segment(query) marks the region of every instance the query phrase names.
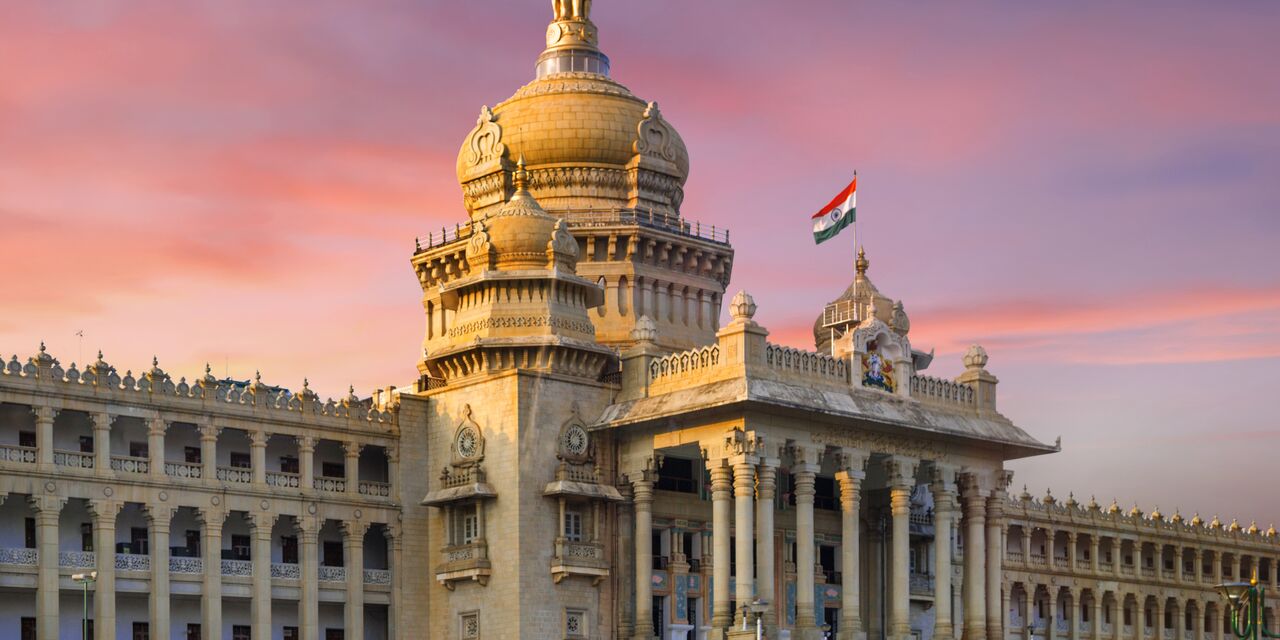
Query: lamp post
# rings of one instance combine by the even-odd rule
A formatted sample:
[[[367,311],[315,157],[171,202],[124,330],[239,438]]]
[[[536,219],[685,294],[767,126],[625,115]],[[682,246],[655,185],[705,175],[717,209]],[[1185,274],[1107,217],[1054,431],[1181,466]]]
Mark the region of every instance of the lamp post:
[[[1233,634],[1241,640],[1261,640],[1265,638],[1280,638],[1280,634],[1275,633],[1265,628],[1263,616],[1264,599],[1264,589],[1259,584],[1256,568],[1250,582],[1234,582],[1217,585],[1216,589],[1228,601],[1227,608],[1231,616]]]
[[[89,636],[88,631],[88,601],[89,585],[96,582],[98,574],[96,570],[85,573],[72,574],[72,580],[77,583],[83,585],[83,605],[82,628],[82,640],[88,640]]]

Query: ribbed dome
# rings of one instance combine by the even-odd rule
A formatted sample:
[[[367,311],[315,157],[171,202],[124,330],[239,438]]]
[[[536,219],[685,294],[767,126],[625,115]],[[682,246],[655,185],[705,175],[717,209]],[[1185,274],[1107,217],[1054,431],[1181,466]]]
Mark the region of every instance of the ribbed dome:
[[[525,187],[526,175],[521,165],[516,174],[516,191],[512,198],[493,215],[486,219],[487,230],[496,258],[496,268],[503,270],[530,268],[534,269],[545,268],[548,262],[547,247],[555,230],[555,219],[546,213]]]
[[[645,102],[608,76],[608,59],[596,48],[597,31],[586,15],[557,14],[547,35],[547,48],[539,59],[537,78],[491,110],[483,107],[475,127],[461,145],[456,166],[457,176],[463,188],[465,206],[474,218],[502,205],[509,191],[513,158],[524,156],[530,174],[529,191],[550,210],[632,208],[678,213],[689,170],[689,156],[682,138],[663,117],[656,103]]]

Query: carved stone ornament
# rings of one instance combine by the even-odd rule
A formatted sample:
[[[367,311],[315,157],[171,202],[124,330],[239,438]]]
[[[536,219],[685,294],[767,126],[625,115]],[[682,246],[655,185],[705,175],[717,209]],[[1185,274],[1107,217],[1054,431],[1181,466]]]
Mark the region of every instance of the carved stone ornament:
[[[476,267],[488,268],[493,266],[493,246],[487,229],[483,222],[477,222],[473,233],[466,246],[466,257],[469,264]]]
[[[584,422],[580,414],[578,405],[575,401],[571,407],[571,417],[562,425],[558,440],[558,458],[570,462],[582,463],[591,461],[593,450],[592,443]]]
[[[483,460],[485,443],[480,426],[473,418],[471,406],[467,403],[463,410],[464,417],[457,426],[451,446],[451,464],[456,467],[470,467],[478,464]]]
[[[656,102],[649,102],[637,127],[637,139],[633,146],[634,152],[642,156],[660,158],[669,162],[676,162],[677,156],[674,141],[675,135],[671,126],[663,118]]]

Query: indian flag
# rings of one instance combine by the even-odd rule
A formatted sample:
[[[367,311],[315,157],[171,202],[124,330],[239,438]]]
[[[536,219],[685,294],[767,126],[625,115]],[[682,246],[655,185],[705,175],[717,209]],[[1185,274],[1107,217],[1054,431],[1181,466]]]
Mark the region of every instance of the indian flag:
[[[837,235],[844,228],[853,224],[855,220],[856,196],[856,175],[852,182],[829,203],[812,217],[814,238],[817,245]]]

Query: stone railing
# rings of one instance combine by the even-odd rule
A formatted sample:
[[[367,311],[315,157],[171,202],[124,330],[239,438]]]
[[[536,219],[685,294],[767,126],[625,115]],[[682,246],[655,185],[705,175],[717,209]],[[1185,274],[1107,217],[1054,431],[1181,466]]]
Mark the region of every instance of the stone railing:
[[[485,482],[485,473],[479,465],[475,466],[458,468],[451,467],[447,467],[441,475],[441,482],[445,488],[450,488]]]
[[[187,574],[203,574],[203,562],[202,558],[185,557],[170,557],[170,573]]]
[[[589,462],[582,463],[565,461],[562,460],[557,467],[555,479],[559,481],[566,481],[588,483],[597,483],[601,480],[597,475],[593,464]]]
[[[93,552],[75,551],[61,551],[59,554],[59,566],[69,568],[92,568],[96,566],[96,554]]]
[[[346,491],[346,480],[340,478],[318,477],[313,479],[313,488],[320,491],[333,492],[337,492],[341,493]]]
[[[139,458],[127,456],[118,456],[112,455],[110,461],[110,466],[113,471],[125,473],[141,474],[145,474],[149,473],[149,460],[146,458]]]
[[[1030,558],[1031,564],[1036,565],[1042,566],[1046,566],[1048,562],[1046,557],[1042,555],[1038,555],[1033,553]]]
[[[555,553],[557,558],[567,562],[573,560],[604,561],[604,550],[602,544],[597,543],[557,540],[555,544]]]
[[[678,352],[652,361],[649,366],[649,376],[651,381],[656,381],[663,378],[672,377],[716,366],[720,361],[720,352],[718,344],[682,352]]]
[[[918,595],[931,594],[934,592],[934,576],[930,575],[911,573],[909,576],[909,588],[910,592]]]
[[[374,585],[391,585],[391,571],[387,570],[369,569],[364,569],[364,583]]]
[[[198,479],[202,477],[202,465],[183,462],[168,462],[166,461],[164,465],[165,475],[172,477],[190,479]]]
[[[283,579],[296,580],[300,579],[300,568],[298,564],[294,563],[273,563],[271,567],[271,577],[275,579]]]
[[[849,367],[847,361],[827,355],[766,343],[765,352],[765,363],[770,368],[803,376],[844,383],[849,382]]]
[[[1024,557],[1022,551],[1010,550],[1006,550],[1006,557],[1007,561],[1011,563],[1022,564],[1024,561]]]
[[[319,581],[326,582],[346,582],[346,567],[341,567],[319,566]]]
[[[1155,569],[1151,568],[1143,567],[1141,570],[1141,576],[1144,577],[1154,578],[1156,575]]]
[[[54,455],[54,464],[58,466],[86,469],[92,469],[94,466],[94,455],[92,452],[86,453],[74,451],[59,450],[55,450]]]
[[[1053,563],[1056,568],[1062,569],[1066,569],[1070,568],[1069,563],[1067,558],[1055,557]]]
[[[358,493],[362,495],[377,497],[390,497],[391,487],[389,483],[373,481],[360,481],[358,485]]]
[[[252,562],[243,560],[221,559],[221,574],[225,576],[235,576],[248,577],[252,575]]]
[[[916,375],[910,378],[910,397],[926,402],[967,407],[976,407],[976,397],[973,389],[968,385],[948,380],[927,376]]]
[[[193,414],[202,413],[220,404],[223,413],[241,415],[259,415],[263,411],[276,413],[279,420],[344,428],[368,429],[373,425],[381,433],[395,420],[395,414],[354,396],[324,401],[306,386],[296,393],[256,381],[248,383],[228,383],[207,374],[190,385],[184,378],[176,382],[154,362],[151,369],[136,378],[130,371],[122,377],[113,366],[100,359],[82,371],[76,367],[65,368],[42,348],[24,364],[15,356],[7,363],[0,362],[0,378],[17,385],[54,384],[64,387],[56,392],[113,405],[142,403]]]
[[[139,554],[135,554],[117,553],[115,559],[115,569],[123,571],[131,571],[148,572],[151,568],[151,559],[149,555]]]
[[[0,462],[35,463],[37,454],[36,448],[11,445],[0,445]]]
[[[38,553],[37,549],[20,548],[0,548],[0,564],[13,565],[35,566],[38,561]]]
[[[216,471],[217,479],[224,482],[247,484],[252,482],[252,469],[248,468],[230,467],[219,466]]]
[[[284,472],[267,471],[265,477],[266,485],[279,488],[299,488],[301,483],[300,480],[300,474]]]

